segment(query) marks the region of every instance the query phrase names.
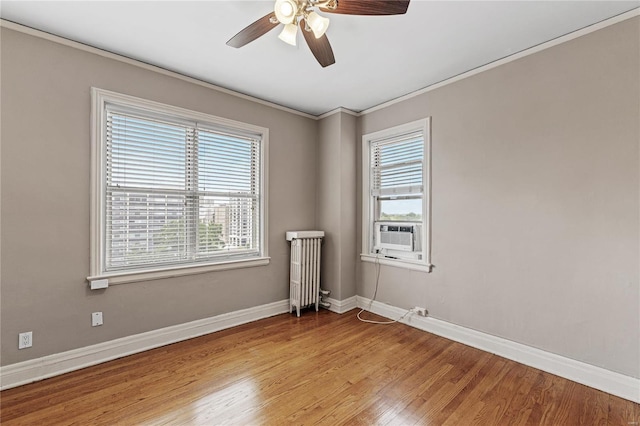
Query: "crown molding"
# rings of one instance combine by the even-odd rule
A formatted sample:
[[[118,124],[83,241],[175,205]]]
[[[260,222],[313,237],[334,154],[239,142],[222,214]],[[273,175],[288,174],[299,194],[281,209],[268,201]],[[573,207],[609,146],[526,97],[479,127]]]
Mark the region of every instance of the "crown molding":
[[[122,62],[198,85],[283,111],[315,120],[320,120],[340,112],[346,113],[358,117],[374,112],[470,77],[483,72],[561,44],[640,15],[640,7],[572,32],[473,69],[425,87],[418,90],[358,112],[343,107],[339,107],[317,116],[219,86],[191,77],[134,59],[42,31],[6,20],[0,18],[0,26],[67,46]]]
[[[462,73],[455,76],[433,84],[421,89],[361,111],[358,115],[362,116],[391,106],[459,81],[508,63],[539,52],[610,26],[635,17],[640,16],[640,7],[613,17],[588,26],[556,38],[497,60]]]
[[[316,117],[317,120],[321,120],[328,117],[338,113],[344,113],[357,117],[361,116],[361,113],[342,107],[338,107],[338,108],[331,110]]]
[[[297,110],[236,91],[219,86],[154,65],[150,64],[102,49],[49,33],[26,26],[2,19],[0,19],[0,27],[6,28],[63,45],[135,66],[164,75],[172,77],[213,90],[276,109],[315,120],[319,120],[317,116]]]

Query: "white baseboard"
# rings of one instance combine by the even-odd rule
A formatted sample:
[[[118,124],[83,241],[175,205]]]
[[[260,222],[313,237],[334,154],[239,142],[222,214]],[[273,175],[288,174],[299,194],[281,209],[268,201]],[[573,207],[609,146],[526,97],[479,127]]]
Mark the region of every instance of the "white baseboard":
[[[0,368],[0,389],[2,390],[37,381],[111,360],[218,331],[257,320],[280,314],[289,312],[289,300],[285,300],[223,314],[212,317],[121,338],[85,347],[5,366]]]
[[[640,404],[640,379],[628,376],[582,362],[498,337],[429,317],[423,317],[412,314],[404,318],[401,322],[414,327],[503,357],[550,373]],[[386,304],[357,296],[357,306],[390,319],[397,319],[406,313],[406,310]]]
[[[285,300],[268,304],[223,314],[213,317],[126,337],[94,345],[5,366],[0,368],[0,389],[6,389],[48,378],[136,353],[236,326],[289,311],[289,300]],[[640,403],[640,379],[631,377],[535,348],[433,318],[411,315],[404,318],[401,322],[414,327],[515,361],[635,402]],[[357,307],[365,309],[390,319],[400,318],[406,310],[358,296],[343,300],[327,299],[331,304],[330,310],[337,313],[344,313]]]
[[[357,299],[356,295],[351,297],[343,300],[339,300],[331,298],[326,298],[327,303],[328,302],[332,304],[328,309],[333,312],[341,314],[345,313],[357,307]]]

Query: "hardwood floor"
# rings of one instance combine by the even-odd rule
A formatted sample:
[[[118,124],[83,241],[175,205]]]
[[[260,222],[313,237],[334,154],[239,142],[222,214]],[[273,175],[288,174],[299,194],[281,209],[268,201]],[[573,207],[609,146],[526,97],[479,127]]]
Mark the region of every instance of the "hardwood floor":
[[[473,348],[401,324],[375,325],[358,322],[354,311],[341,315],[322,310],[318,312],[304,311],[300,318],[285,314],[120,359],[0,393],[0,422],[4,425],[180,425],[253,424],[446,425],[631,425],[640,421],[639,405]]]

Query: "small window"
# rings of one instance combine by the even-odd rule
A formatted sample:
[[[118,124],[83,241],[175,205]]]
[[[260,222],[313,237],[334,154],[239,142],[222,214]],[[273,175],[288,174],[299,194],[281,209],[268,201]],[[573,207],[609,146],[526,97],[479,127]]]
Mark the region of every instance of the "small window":
[[[430,139],[429,120],[426,119],[363,136],[363,260],[386,259],[400,264],[417,265],[414,269],[431,269],[430,253]]]
[[[145,273],[147,279],[164,276],[199,272],[216,265],[253,266],[246,261],[262,264],[266,256],[264,215],[266,202],[265,180],[267,129],[261,128],[100,90],[93,89],[94,103],[93,188],[92,224],[94,228],[92,247],[92,275],[89,280],[105,278],[115,281],[128,281],[126,277]]]

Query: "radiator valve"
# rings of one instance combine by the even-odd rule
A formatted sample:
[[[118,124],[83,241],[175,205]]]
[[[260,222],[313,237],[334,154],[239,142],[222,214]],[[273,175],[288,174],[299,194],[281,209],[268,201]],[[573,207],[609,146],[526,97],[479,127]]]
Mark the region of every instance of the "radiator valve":
[[[319,305],[325,308],[329,309],[331,305],[332,304],[325,299],[330,295],[330,291],[321,289],[319,291],[320,298]]]

